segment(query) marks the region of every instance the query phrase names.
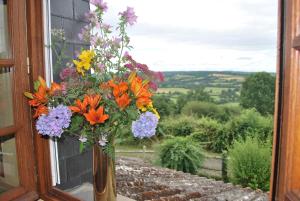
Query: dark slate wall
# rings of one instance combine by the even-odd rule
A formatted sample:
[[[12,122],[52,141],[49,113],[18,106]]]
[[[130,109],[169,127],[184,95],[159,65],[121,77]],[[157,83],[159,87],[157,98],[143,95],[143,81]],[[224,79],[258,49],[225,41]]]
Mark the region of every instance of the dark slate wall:
[[[57,186],[62,189],[66,189],[74,187],[79,185],[85,182],[92,182],[92,154],[91,149],[81,154],[79,152],[79,144],[78,140],[67,136],[62,137],[64,138],[59,139],[58,144],[58,149],[59,163],[61,184]],[[78,39],[78,34],[83,26],[86,24],[84,17],[84,15],[89,9],[89,4],[88,0],[50,0],[51,10],[51,27],[57,29],[63,29],[65,33],[67,44],[67,50],[66,54],[71,57],[75,57],[75,51],[79,50],[83,47],[88,48],[89,45],[81,43]],[[59,78],[56,75],[53,80],[58,81]],[[55,55],[53,59],[55,62]],[[60,67],[64,68],[65,66]]]

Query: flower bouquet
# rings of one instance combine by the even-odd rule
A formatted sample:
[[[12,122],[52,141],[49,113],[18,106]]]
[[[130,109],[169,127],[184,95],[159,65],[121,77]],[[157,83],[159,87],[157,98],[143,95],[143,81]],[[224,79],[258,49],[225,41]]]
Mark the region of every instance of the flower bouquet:
[[[52,83],[49,88],[41,76],[34,84],[34,93],[24,92],[25,96],[29,98],[29,104],[34,110],[33,116],[36,120],[36,129],[41,135],[59,138],[63,135],[70,135],[79,139],[81,152],[87,146],[93,147],[94,200],[116,200],[116,190],[114,162],[114,138],[125,127],[131,127],[132,134],[137,138],[148,138],[154,136],[159,119],[159,114],[153,106],[151,97],[156,90],[159,82],[163,82],[163,73],[151,71],[147,65],[135,61],[128,52],[132,48],[129,44],[130,39],[126,32],[127,27],[134,24],[137,18],[132,7],[128,7],[126,11],[119,13],[119,23],[114,31],[110,25],[103,23],[103,16],[107,9],[107,4],[100,0],[90,0],[96,6],[95,10],[85,14],[89,21],[79,35],[80,40],[90,43],[90,49],[81,50],[77,58],[73,60],[72,64],[63,69],[60,74],[61,83]]]

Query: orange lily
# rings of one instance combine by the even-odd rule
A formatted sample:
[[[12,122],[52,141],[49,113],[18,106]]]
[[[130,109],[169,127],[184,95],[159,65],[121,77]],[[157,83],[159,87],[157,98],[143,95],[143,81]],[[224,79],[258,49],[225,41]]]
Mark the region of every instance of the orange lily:
[[[45,80],[40,76],[38,76],[38,81],[41,87],[46,88],[47,90],[47,85]]]
[[[98,105],[101,99],[101,96],[99,95],[89,95],[91,96],[86,96],[87,101],[91,108],[95,109]]]
[[[117,86],[114,82],[113,80],[109,80],[108,83],[109,86],[113,88]]]
[[[76,104],[76,106],[69,106],[69,108],[72,112],[77,113],[84,114],[87,110],[88,103],[88,99],[87,98],[83,98],[85,99],[81,102],[78,98],[75,102]]]
[[[113,95],[116,97],[119,97],[120,96],[128,90],[128,84],[125,82],[121,82],[120,84],[115,86],[113,91]]]
[[[47,107],[44,105],[40,105],[40,107],[39,105],[35,111],[35,113],[33,117],[33,118],[37,118],[43,114],[48,114],[48,107]]]
[[[115,84],[113,80],[110,80],[108,83],[108,84],[112,89],[113,87],[113,95],[116,97],[118,97],[125,93],[128,89],[128,83],[126,82],[120,82],[119,84]]]
[[[37,92],[32,95],[33,96],[32,100],[29,101],[29,105],[33,107],[36,107],[43,104],[47,103],[48,99],[47,98],[47,88],[46,88],[42,85],[40,85]]]
[[[63,90],[62,89],[61,85],[54,82],[51,84],[51,87],[49,91],[50,96],[51,95],[54,95],[55,93],[55,92],[59,91]]]
[[[135,96],[139,96],[138,95],[140,91],[143,86],[142,79],[140,77],[136,76],[137,77],[132,78],[131,85],[131,90],[134,94]]]
[[[131,100],[129,97],[130,96],[126,93],[121,96],[116,98],[116,101],[118,105],[121,109],[124,109],[130,104]]]
[[[107,90],[110,89],[110,86],[108,82],[105,82],[100,84],[100,88],[103,90]]]
[[[152,103],[152,102],[151,98],[152,94],[148,89],[148,84],[144,84],[143,81],[140,77],[136,76],[131,78],[131,91],[133,92],[137,99],[136,104],[139,109],[143,108],[143,107],[148,105]]]
[[[88,122],[92,125],[94,125],[98,123],[104,123],[109,117],[109,115],[105,114],[104,113],[104,108],[105,107],[101,106],[96,110],[93,108],[90,109],[89,112],[84,114],[85,117]]]

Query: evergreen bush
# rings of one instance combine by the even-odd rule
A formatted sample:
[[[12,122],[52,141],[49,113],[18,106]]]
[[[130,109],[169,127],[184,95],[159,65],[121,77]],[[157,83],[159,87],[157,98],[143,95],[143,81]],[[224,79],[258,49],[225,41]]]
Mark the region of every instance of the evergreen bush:
[[[179,171],[188,172],[192,174],[196,174],[201,165],[203,161],[203,155],[199,146],[188,138],[180,137],[174,137],[174,138],[166,140],[160,145],[159,150],[158,157],[159,155],[160,164],[164,167],[177,170]]]

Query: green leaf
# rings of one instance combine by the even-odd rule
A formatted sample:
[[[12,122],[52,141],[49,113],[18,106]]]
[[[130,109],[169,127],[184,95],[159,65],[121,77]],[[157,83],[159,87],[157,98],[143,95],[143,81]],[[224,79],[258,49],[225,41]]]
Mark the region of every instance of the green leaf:
[[[104,147],[103,148],[103,152],[109,156],[112,160],[115,160],[115,149],[113,145],[109,143]]]
[[[82,153],[84,151],[85,147],[85,143],[81,142],[80,143],[80,153]]]
[[[126,109],[128,110],[126,111],[128,115],[131,120],[136,120],[138,115],[138,111],[135,109],[128,108],[130,109]]]
[[[120,118],[121,118],[122,115],[120,113],[116,113],[112,115],[111,120],[113,122],[114,122]]]
[[[37,91],[38,91],[39,85],[40,87],[40,82],[39,81],[35,81],[34,84],[34,90]]]
[[[28,92],[24,92],[24,96],[25,96],[30,99],[33,99],[33,94]]]
[[[71,125],[70,125],[69,129],[72,133],[73,132],[83,129],[81,128],[84,120],[84,117],[82,116],[77,115],[73,117],[72,118]]]

